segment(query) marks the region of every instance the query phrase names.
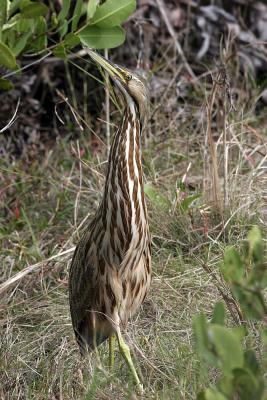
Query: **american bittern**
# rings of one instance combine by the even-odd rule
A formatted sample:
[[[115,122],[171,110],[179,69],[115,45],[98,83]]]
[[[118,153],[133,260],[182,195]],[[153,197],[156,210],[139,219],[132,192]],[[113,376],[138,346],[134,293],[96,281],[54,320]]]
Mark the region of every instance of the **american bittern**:
[[[140,136],[146,117],[148,109],[148,95],[146,86],[142,79],[126,69],[113,64],[90,50],[89,54],[94,61],[107,71],[120,92],[125,110],[121,125],[114,136],[109,156],[107,173],[103,198],[94,218],[77,246],[71,264],[69,281],[70,299],[70,308],[73,326],[78,344],[82,354],[87,350],[92,350],[109,338],[110,342],[110,366],[114,364],[114,338],[117,337],[119,348],[127,363],[133,375],[135,382],[141,387],[140,381],[133,364],[130,354],[129,348],[124,341],[120,330],[126,327],[129,317],[135,314],[145,297],[149,288],[151,279],[151,257],[150,238],[144,192],[140,145]]]

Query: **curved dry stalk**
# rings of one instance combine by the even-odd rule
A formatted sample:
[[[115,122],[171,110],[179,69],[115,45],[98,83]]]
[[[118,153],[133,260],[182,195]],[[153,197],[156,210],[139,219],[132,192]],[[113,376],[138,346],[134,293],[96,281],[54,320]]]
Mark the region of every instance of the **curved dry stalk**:
[[[8,289],[16,283],[17,283],[23,278],[30,273],[38,271],[43,265],[49,262],[67,254],[73,253],[75,249],[75,247],[71,248],[50,257],[46,259],[35,264],[31,265],[27,267],[15,274],[10,278],[0,285],[0,295],[1,295]]]

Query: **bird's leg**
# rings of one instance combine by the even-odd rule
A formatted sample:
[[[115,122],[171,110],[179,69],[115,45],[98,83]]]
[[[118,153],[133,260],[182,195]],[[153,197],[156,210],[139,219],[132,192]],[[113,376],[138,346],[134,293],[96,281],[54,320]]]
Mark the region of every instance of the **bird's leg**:
[[[140,392],[143,392],[143,387],[141,383],[133,363],[131,356],[129,347],[125,342],[122,336],[120,331],[117,331],[117,337],[120,351],[124,358],[133,376],[135,382]]]
[[[109,338],[109,367],[111,371],[112,371],[114,367],[114,363],[115,353],[114,355],[115,349],[115,334],[112,334]]]

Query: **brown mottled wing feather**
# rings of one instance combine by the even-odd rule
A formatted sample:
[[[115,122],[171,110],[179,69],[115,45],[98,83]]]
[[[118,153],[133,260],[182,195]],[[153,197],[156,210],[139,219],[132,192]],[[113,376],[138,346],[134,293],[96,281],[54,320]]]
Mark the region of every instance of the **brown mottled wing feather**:
[[[94,309],[94,304],[97,288],[97,271],[95,270],[96,266],[95,262],[87,257],[88,250],[92,244],[90,242],[90,231],[84,234],[76,248],[70,267],[69,280],[69,294],[70,310],[73,327],[81,353],[84,354],[87,349],[93,349],[93,341],[94,335],[92,323],[92,314],[90,310]]]

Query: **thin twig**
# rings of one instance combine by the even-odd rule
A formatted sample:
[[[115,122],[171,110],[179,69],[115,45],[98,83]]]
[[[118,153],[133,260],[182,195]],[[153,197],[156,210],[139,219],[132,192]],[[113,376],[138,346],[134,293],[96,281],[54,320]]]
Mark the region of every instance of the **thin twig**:
[[[217,90],[217,86],[216,81],[213,86],[209,101],[207,103],[207,130],[206,132],[210,150],[212,169],[211,174],[212,172],[212,184],[213,200],[215,204],[219,210],[222,216],[221,201],[220,191],[219,178],[218,167],[217,150],[212,135],[212,111],[215,98]]]
[[[83,131],[84,129],[80,122],[79,123],[79,119],[82,120],[82,119],[77,111],[76,112],[77,106],[76,108],[71,105],[68,99],[60,90],[56,89],[56,92],[58,96],[62,99],[59,103],[65,102],[68,106],[80,130]],[[55,112],[57,117],[58,117],[58,113],[56,109],[57,105],[55,107]],[[60,122],[62,121],[61,118],[59,118]]]
[[[51,55],[52,55],[52,53],[51,51],[39,59],[32,62],[28,64],[21,68],[11,72],[3,76],[2,78],[6,79],[7,78],[15,75],[29,68],[34,65],[41,63],[43,60],[47,58]]]
[[[18,110],[20,103],[20,97],[17,102],[16,108],[14,114],[11,119],[7,124],[5,127],[0,130],[0,133],[2,133],[9,129],[12,125],[15,122]]]
[[[78,105],[73,82],[70,71],[68,62],[65,59],[64,63],[66,74],[67,79],[69,86],[72,98],[72,102],[74,106],[75,109],[78,110]]]
[[[228,148],[227,141],[226,116],[226,94],[224,90],[223,95],[223,181],[224,201],[224,217],[226,213],[226,209],[228,205]]]

